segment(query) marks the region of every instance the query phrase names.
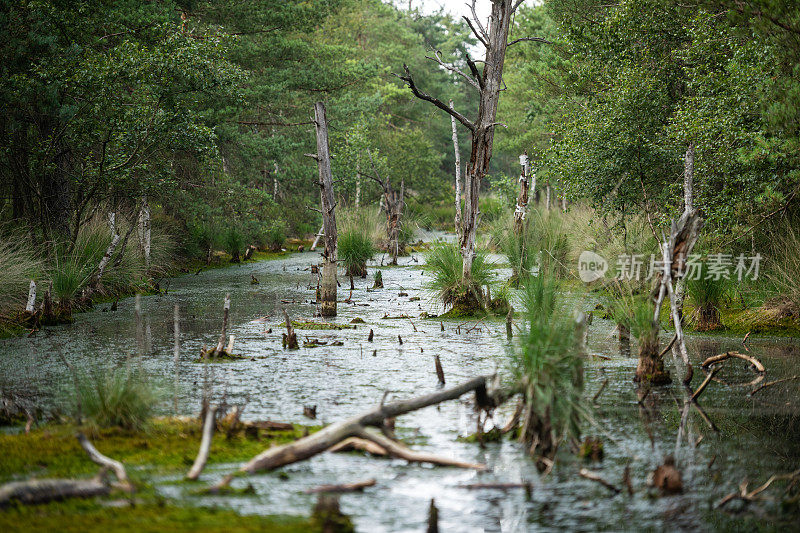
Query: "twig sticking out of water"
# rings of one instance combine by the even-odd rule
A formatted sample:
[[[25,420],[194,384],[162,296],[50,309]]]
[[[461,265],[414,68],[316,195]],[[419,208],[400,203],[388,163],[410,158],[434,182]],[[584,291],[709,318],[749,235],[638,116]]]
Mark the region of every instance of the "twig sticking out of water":
[[[598,474],[590,471],[584,468],[580,468],[579,475],[584,478],[598,483],[602,485],[616,494],[620,493],[622,491],[618,487],[604,479]]]

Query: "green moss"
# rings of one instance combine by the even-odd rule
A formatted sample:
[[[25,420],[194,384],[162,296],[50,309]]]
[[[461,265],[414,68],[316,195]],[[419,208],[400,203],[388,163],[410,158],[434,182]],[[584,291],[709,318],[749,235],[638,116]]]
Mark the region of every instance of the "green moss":
[[[71,500],[71,501],[32,506],[21,506],[9,509],[0,514],[0,530],[8,532],[53,531],[82,533],[111,531],[136,533],[170,531],[174,533],[185,532],[194,533],[198,531],[243,533],[248,532],[291,533],[319,531],[309,520],[301,517],[275,516],[242,516],[231,510],[199,507],[181,507],[159,503],[138,504],[133,507],[112,508],[101,505],[93,500]]]
[[[292,325],[295,329],[304,330],[333,330],[356,329],[356,326],[347,324],[339,324],[322,322],[306,321],[292,321]]]
[[[118,429],[101,429],[88,436],[98,450],[124,463],[134,481],[148,469],[156,469],[161,473],[185,470],[193,461],[197,453],[201,434],[201,426],[198,420],[170,419],[153,420],[144,431],[129,431]],[[98,467],[88,459],[75,437],[76,426],[63,424],[46,426],[32,431],[28,434],[10,435],[0,435],[0,481],[33,475],[40,477],[65,477],[94,475]],[[249,438],[240,433],[226,438],[224,431],[216,433],[212,442],[209,464],[239,462],[249,459],[272,445],[281,444],[293,441],[303,436],[305,427],[295,425],[292,431],[259,431],[259,439]]]

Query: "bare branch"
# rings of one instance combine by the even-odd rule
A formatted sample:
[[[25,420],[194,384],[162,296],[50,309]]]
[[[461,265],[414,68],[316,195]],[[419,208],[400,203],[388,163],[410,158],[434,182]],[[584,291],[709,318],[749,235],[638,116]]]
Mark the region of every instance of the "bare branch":
[[[488,48],[488,43],[479,32],[475,27],[472,22],[468,17],[464,16],[463,18],[467,23],[476,37],[484,46]]]
[[[535,37],[523,37],[525,38],[520,38],[510,42],[506,45],[509,47],[520,42],[524,42],[528,41],[533,42],[538,42],[542,43],[553,44],[552,41],[543,38]]]
[[[477,82],[468,75],[456,67],[448,64],[443,61],[441,57],[441,52],[437,50],[433,50],[435,57],[426,56],[426,60],[427,59],[437,62],[441,66],[446,69],[463,77],[468,83],[474,87],[479,90],[481,89]]]
[[[524,1],[525,0],[517,0],[514,4],[511,9],[511,13],[513,14]]]
[[[470,7],[473,18],[486,42],[490,41],[489,35],[485,28],[481,23],[479,18],[476,12],[476,0],[472,0]]]
[[[321,210],[319,209],[308,206],[306,206],[306,209],[317,212],[318,213],[323,214]]]
[[[397,76],[401,79],[406,82],[414,95],[418,98],[429,102],[433,104],[451,115],[469,129],[474,132],[476,128],[475,124],[473,123],[463,115],[459,113],[441,101],[419,90],[414,82],[407,65],[404,65],[405,76]]]

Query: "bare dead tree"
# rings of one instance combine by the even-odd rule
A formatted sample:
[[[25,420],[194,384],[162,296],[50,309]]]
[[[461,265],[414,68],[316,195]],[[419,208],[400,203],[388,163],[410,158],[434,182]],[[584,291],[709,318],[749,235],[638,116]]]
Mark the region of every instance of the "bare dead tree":
[[[318,183],[321,195],[321,213],[323,217],[323,226],[324,242],[322,275],[320,296],[320,311],[322,316],[337,316],[337,291],[336,268],[337,231],[335,214],[334,210],[336,206],[330,160],[328,137],[328,126],[325,111],[325,105],[321,102],[317,102],[314,106],[317,147],[317,154],[308,154],[317,161],[319,174]]]
[[[446,112],[471,132],[471,151],[466,173],[465,186],[465,203],[461,226],[460,243],[463,260],[463,279],[470,280],[474,254],[476,234],[479,217],[478,203],[480,186],[488,168],[492,152],[498,102],[503,83],[502,74],[506,50],[509,45],[524,41],[547,42],[543,39],[525,38],[508,43],[511,17],[522,2],[518,0],[492,0],[492,8],[488,28],[483,25],[477,16],[475,6],[476,0],[471,1],[472,18],[464,17],[476,37],[486,48],[483,71],[467,56],[466,61],[471,74],[445,64],[437,52],[431,59],[468,81],[469,85],[478,90],[480,94],[478,114],[475,120],[471,120],[439,99],[420,90],[406,65],[404,65],[404,74],[399,77],[408,85],[415,97],[428,102]]]
[[[399,238],[403,207],[404,207],[404,179],[401,183],[400,190],[393,189],[388,177],[382,179],[378,172],[372,156],[371,151],[367,150],[373,173],[372,175],[367,174],[367,176],[374,180],[382,187],[384,200],[384,205],[387,217],[387,249],[392,259],[391,265],[397,265],[397,259],[398,255],[404,252],[404,247],[400,242]]]

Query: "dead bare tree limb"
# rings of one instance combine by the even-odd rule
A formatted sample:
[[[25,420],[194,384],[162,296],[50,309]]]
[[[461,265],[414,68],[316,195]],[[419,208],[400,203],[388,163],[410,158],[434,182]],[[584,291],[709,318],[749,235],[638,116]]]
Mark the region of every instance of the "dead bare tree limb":
[[[579,475],[584,478],[598,483],[617,494],[621,492],[621,489],[604,479],[598,474],[594,472],[588,470],[584,468],[580,468]]]
[[[398,453],[397,444],[378,442],[373,434],[365,433],[365,427],[381,427],[385,420],[446,401],[455,399],[469,392],[474,392],[480,405],[499,402],[506,397],[499,391],[493,391],[491,396],[486,392],[492,376],[480,376],[454,387],[442,390],[426,395],[381,405],[364,413],[330,425],[317,432],[290,443],[268,449],[244,464],[235,472],[228,475],[215,485],[208,488],[208,492],[216,492],[227,487],[236,476],[249,474],[259,471],[270,470],[307,459],[322,452],[351,437],[359,437],[377,443],[391,453]],[[424,460],[417,454],[413,460]],[[472,469],[478,465],[471,465]]]
[[[98,451],[83,433],[79,432],[75,435],[84,450],[92,461],[96,464],[109,469],[114,472],[119,482],[121,488],[129,492],[133,492],[133,486],[129,480],[123,464],[119,461],[109,458]]]
[[[186,480],[197,480],[202,472],[208,459],[215,423],[215,418],[218,406],[212,404],[206,412],[200,447],[198,454],[191,468],[186,476]]]
[[[304,491],[306,494],[323,493],[333,493],[356,492],[361,491],[365,488],[373,486],[377,483],[375,479],[370,479],[362,481],[346,484],[335,484],[323,485]]]

